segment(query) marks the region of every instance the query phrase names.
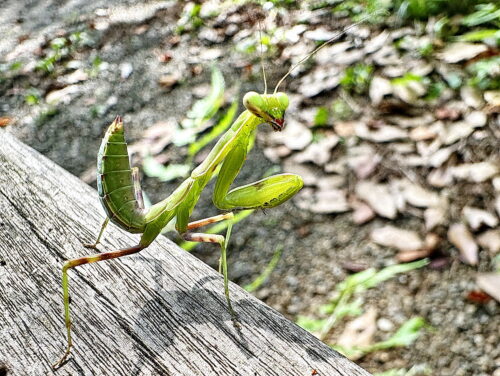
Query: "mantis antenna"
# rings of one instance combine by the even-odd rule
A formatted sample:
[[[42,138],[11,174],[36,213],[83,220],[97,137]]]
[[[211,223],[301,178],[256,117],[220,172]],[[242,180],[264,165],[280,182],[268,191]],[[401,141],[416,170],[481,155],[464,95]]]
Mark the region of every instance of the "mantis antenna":
[[[267,94],[267,83],[264,65],[263,58],[263,52],[262,35],[261,30],[262,32],[262,26],[259,18],[258,22],[259,26],[259,30],[260,48],[260,63],[263,75],[264,83],[264,94]]]
[[[378,10],[364,17],[359,21],[345,28],[341,31],[337,33],[332,37],[302,58],[288,70],[288,71],[280,80],[276,86],[273,94],[276,94],[279,87],[282,83],[291,73],[294,70],[303,63],[324,47],[329,44],[343,35],[349,30],[357,26],[365,21],[369,18],[376,14],[386,12],[383,10]]]

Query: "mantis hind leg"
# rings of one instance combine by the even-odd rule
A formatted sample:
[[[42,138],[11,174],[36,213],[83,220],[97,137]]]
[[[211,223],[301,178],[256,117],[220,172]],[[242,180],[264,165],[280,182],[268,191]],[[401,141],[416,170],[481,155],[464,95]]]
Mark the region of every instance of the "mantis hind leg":
[[[107,216],[101,227],[100,231],[96,240],[94,244],[88,244],[84,243],[83,246],[87,248],[93,249],[97,249],[97,245],[99,244],[104,231],[110,220],[109,216],[108,218]]]
[[[69,287],[68,270],[75,267],[86,264],[111,259],[117,258],[136,253],[147,247],[141,245],[132,247],[110,252],[103,253],[79,258],[66,261],[63,266],[62,271],[62,282],[65,318],[65,323],[67,331],[67,345],[66,350],[61,359],[52,365],[53,370],[59,368],[66,360],[70,353],[72,345],[70,309],[69,308],[70,302]]]

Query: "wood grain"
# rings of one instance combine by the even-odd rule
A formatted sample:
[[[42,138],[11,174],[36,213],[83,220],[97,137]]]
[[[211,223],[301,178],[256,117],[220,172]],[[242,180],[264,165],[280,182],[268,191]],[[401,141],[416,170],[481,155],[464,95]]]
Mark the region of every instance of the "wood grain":
[[[233,327],[225,302],[222,276],[162,236],[138,255],[83,266],[70,271],[74,346],[70,360],[54,374],[66,375],[311,375],[315,369],[319,375],[370,375],[234,284],[230,286],[234,307],[241,321],[241,329]],[[0,129],[0,362],[10,375],[50,375],[54,373],[49,366],[64,352],[65,340],[61,284],[61,267],[64,260],[90,254],[81,244],[93,241],[104,218],[95,190]],[[138,236],[125,233],[111,225],[106,231],[101,249],[113,250],[137,244]]]

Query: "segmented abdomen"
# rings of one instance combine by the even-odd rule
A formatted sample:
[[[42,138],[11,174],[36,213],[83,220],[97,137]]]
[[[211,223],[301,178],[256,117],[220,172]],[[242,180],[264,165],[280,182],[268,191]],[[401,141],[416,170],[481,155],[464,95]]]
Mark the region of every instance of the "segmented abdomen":
[[[117,117],[114,122],[110,125],[102,142],[98,155],[97,168],[97,184],[100,200],[107,214],[111,221],[123,229],[133,233],[143,233],[145,227],[144,210],[141,206],[135,194],[134,185],[127,147],[125,140],[123,125],[121,118]]]

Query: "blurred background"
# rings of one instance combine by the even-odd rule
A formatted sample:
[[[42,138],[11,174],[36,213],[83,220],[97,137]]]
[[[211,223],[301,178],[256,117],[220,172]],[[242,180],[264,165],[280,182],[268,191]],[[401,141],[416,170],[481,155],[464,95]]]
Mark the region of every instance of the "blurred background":
[[[133,165],[140,167],[147,201],[154,202],[167,196],[207,154],[215,142],[241,111],[244,92],[264,90],[262,63],[270,92],[294,63],[350,25],[362,21],[294,70],[279,88],[290,96],[285,132],[274,133],[268,125],[260,126],[256,142],[235,184],[242,185],[279,172],[296,172],[304,178],[305,187],[292,201],[267,211],[239,212],[231,241],[229,260],[231,279],[376,375],[500,375],[499,317],[500,285],[500,77],[500,7],[496,1],[465,0],[450,2],[439,0],[208,1],[204,2],[164,1],[3,0],[0,6],[0,126],[94,187],[96,156],[104,131],[117,114],[123,116]],[[219,257],[217,247],[181,242],[174,233],[166,234],[215,268]],[[218,214],[211,201],[213,181],[204,193],[192,219]],[[224,232],[223,224],[209,231]]]

